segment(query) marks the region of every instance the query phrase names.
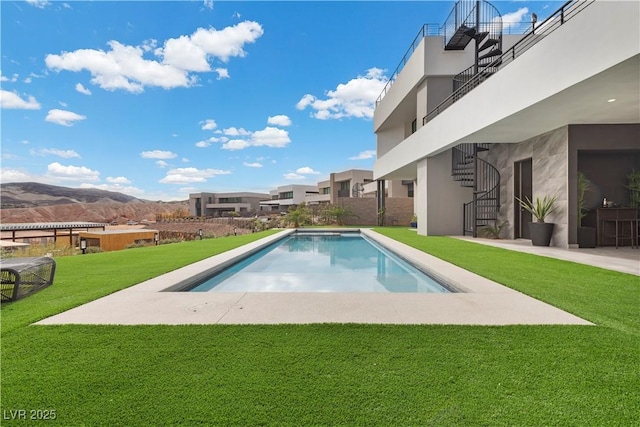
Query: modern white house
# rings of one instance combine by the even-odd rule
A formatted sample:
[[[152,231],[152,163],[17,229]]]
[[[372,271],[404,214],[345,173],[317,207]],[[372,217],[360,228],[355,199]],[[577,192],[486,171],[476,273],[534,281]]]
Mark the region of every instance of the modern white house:
[[[189,208],[191,216],[204,217],[219,217],[227,215],[230,212],[236,212],[241,215],[248,215],[259,211],[261,201],[270,197],[269,194],[264,193],[244,192],[214,193],[193,193],[189,195]]]
[[[317,186],[318,194],[308,194],[305,201],[309,205],[336,203],[339,198],[357,198],[365,196],[364,191],[365,185],[373,182],[373,171],[369,170],[350,169],[350,170],[335,173],[331,173],[328,180],[318,182]]]
[[[260,214],[283,213],[288,211],[289,207],[298,205],[305,202],[306,198],[318,194],[318,187],[314,185],[291,184],[291,185],[280,186],[276,189],[270,191],[270,195],[267,199],[260,202]]]
[[[601,226],[597,210],[605,197],[622,206],[631,203],[624,183],[627,174],[640,168],[640,1],[581,0],[568,2],[542,22],[535,22],[524,35],[505,35],[498,10],[486,1],[463,0],[456,3],[449,18],[442,26],[424,26],[376,103],[373,123],[377,144],[374,178],[382,190],[384,180],[414,182],[414,209],[418,219],[418,233],[422,235],[476,235],[481,226],[506,224],[504,237],[528,239],[531,216],[519,206],[516,198],[557,197],[556,210],[546,220],[555,224],[551,246],[567,247],[577,244],[578,214],[577,171],[585,172],[592,185],[586,196],[587,217],[583,220],[597,229]],[[383,191],[379,191],[379,205],[384,205]]]

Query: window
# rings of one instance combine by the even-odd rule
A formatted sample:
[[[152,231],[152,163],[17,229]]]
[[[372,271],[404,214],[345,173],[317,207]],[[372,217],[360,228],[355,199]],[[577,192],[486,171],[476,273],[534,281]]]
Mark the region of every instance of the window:
[[[293,191],[288,191],[290,192],[284,192],[279,194],[279,198],[282,199],[292,199],[293,197]]]
[[[224,198],[220,198],[219,200],[219,203],[241,203],[241,201],[242,201],[240,197],[228,197]]]
[[[320,194],[330,194],[330,187],[325,187],[320,189]]]
[[[417,119],[414,119],[411,125],[411,132],[412,134],[416,132],[417,130]]]

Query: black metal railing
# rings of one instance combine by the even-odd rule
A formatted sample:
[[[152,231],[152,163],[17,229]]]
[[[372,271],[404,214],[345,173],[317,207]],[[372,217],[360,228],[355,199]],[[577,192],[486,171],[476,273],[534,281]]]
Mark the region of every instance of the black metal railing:
[[[424,37],[429,36],[442,36],[445,41],[442,45],[446,44],[447,34],[451,34],[451,30],[446,29],[446,24],[442,26],[438,24],[423,24],[404,55],[399,64],[389,78],[384,87],[381,93],[376,100],[375,105],[377,106],[393,84],[415,50]],[[524,22],[510,23],[508,22],[503,24],[503,34],[520,35],[531,31],[532,26],[530,22]],[[488,23],[483,23],[483,25],[488,25]]]
[[[572,0],[567,2],[542,23],[535,25],[523,38],[507,51],[500,56],[498,56],[486,66],[487,72],[480,72],[470,78],[465,82],[447,98],[425,116],[423,118],[423,125],[430,121],[487,79],[514,60],[540,41],[579,13],[596,0]]]
[[[405,54],[385,85],[375,104],[377,106],[378,104],[386,94],[395,81],[397,77],[417,47],[424,37],[436,35],[436,36],[441,35],[441,27],[437,24],[423,24],[423,25],[407,50]]]
[[[449,43],[451,39],[462,25],[470,24],[466,26],[473,27],[475,24],[475,1],[470,1],[458,1],[445,21],[443,28],[444,41],[445,45]]]

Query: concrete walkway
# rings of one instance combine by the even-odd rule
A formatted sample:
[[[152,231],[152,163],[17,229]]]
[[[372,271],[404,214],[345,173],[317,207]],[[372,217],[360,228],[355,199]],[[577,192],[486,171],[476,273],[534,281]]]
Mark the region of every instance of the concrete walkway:
[[[640,276],[640,250],[627,246],[617,248],[613,247],[583,248],[564,249],[551,247],[532,246],[531,240],[496,240],[490,239],[455,236],[456,238],[480,244],[492,246],[501,248],[569,261]]]
[[[267,293],[165,292],[185,277],[196,276],[218,265],[228,263],[250,249],[265,245],[293,231],[287,230],[245,246],[182,268],[41,321],[36,324],[120,324],[127,325],[150,324],[235,324],[330,323],[425,324],[483,325],[543,324],[590,325],[587,321],[511,289],[481,277],[372,231],[363,229],[363,233],[401,254],[412,262],[431,272],[440,279],[456,287],[461,292],[442,294],[395,293]],[[529,251],[524,244],[488,241],[480,242],[516,250]],[[559,256],[561,252],[544,247],[542,256]],[[611,266],[614,262],[606,256],[597,263]],[[626,269],[636,260],[633,252]],[[562,256],[567,256],[573,251],[562,251]],[[590,263],[582,254],[582,261]]]

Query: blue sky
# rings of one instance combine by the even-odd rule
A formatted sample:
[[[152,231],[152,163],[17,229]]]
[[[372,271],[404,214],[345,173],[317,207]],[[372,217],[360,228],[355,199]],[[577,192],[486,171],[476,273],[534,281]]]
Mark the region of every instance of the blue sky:
[[[0,79],[2,182],[31,181],[71,187],[92,187],[121,192],[147,200],[186,200],[191,192],[267,191],[286,184],[315,184],[331,173],[349,169],[372,169],[375,158],[375,139],[371,120],[375,100],[423,23],[443,24],[453,7],[454,1],[260,2],[223,1],[1,1],[1,52]],[[541,21],[564,2],[530,1],[497,1],[493,3],[509,22],[529,21],[533,12]]]

